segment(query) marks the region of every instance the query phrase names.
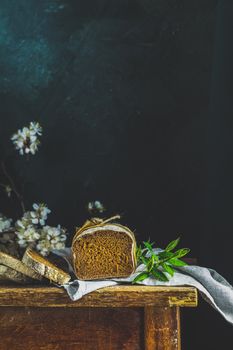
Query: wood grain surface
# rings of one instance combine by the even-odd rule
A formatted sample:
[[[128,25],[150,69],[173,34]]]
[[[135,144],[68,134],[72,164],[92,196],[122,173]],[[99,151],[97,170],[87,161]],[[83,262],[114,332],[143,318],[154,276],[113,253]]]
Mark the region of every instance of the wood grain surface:
[[[100,289],[85,296],[80,300],[72,302],[67,295],[64,289],[51,286],[14,286],[9,284],[0,286],[0,350],[101,350],[180,350],[180,342],[179,307],[193,307],[197,305],[197,289],[190,287],[162,287],[136,286],[122,285]]]
[[[179,307],[168,307],[162,308],[149,306],[145,307],[144,316],[144,332],[145,350],[181,350],[180,320],[180,311]]]
[[[80,309],[70,308],[15,308],[7,307],[5,308],[0,308],[0,350],[102,350],[140,350],[144,348],[143,341],[143,309],[120,309],[116,308],[112,309],[84,308]]]
[[[0,306],[10,306],[15,307],[20,306],[43,307],[128,307],[161,306],[165,307],[170,306],[193,307],[197,306],[197,290],[192,287],[181,287],[144,286],[118,285],[120,286],[109,287],[100,289],[85,296],[80,300],[74,302],[70,300],[66,292],[63,288],[38,286],[24,287],[0,286]]]

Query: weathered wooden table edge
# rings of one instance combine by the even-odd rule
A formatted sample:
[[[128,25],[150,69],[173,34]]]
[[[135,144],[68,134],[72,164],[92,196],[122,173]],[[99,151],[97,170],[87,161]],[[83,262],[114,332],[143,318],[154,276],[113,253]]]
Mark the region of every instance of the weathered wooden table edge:
[[[86,307],[91,308],[140,307],[144,309],[144,338],[145,350],[181,350],[180,320],[180,307],[196,307],[198,303],[197,288],[186,286],[136,286],[122,285],[111,287],[103,288],[89,294],[76,301],[71,301],[64,289],[52,286],[14,286],[0,285],[0,306],[2,309],[12,307],[62,308],[77,308]]]
[[[157,306],[170,307],[174,306],[183,307],[196,307],[198,302],[197,292],[196,288],[187,286],[136,286],[122,285],[102,288],[84,296],[80,300],[74,301],[71,300],[64,289],[52,286],[12,286],[2,285],[0,288],[0,306],[17,307],[17,306],[44,307],[134,307]]]

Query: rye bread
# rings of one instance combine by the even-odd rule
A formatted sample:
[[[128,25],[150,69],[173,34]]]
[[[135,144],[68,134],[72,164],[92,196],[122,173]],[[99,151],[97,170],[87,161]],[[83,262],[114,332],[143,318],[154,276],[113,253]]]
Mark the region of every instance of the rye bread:
[[[74,271],[78,279],[83,280],[91,280],[113,278],[127,277],[135,271],[136,265],[136,243],[134,234],[130,229],[122,225],[105,221],[94,219],[94,221],[88,221],[79,229],[77,231],[73,239],[72,246],[72,254]]]
[[[9,267],[4,265],[0,265],[0,280],[3,281],[10,281],[22,284],[27,283],[32,283],[33,280],[29,277]]]
[[[71,277],[69,274],[61,269],[53,263],[36,252],[30,248],[28,248],[25,252],[22,260],[24,263],[26,265],[37,273],[53,282],[58,283],[56,284],[62,285],[70,281]]]
[[[0,252],[0,264],[8,267],[30,278],[36,280],[41,280],[42,278],[42,276],[37,273],[32,269],[24,264],[23,262],[16,258],[6,253],[2,252]]]

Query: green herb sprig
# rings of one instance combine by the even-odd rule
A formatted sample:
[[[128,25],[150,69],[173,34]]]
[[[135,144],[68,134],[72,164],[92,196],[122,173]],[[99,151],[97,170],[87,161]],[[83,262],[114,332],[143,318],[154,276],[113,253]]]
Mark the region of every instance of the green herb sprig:
[[[174,250],[177,246],[180,240],[180,237],[175,240],[171,241],[163,251],[155,253],[153,249],[155,244],[154,242],[147,241],[137,247],[136,254],[138,264],[143,263],[145,266],[145,271],[144,271],[137,275],[133,281],[133,283],[141,282],[142,281],[149,277],[152,277],[160,281],[166,282],[170,279],[166,275],[174,276],[175,268],[176,267],[184,266],[188,264],[181,259],[190,252],[190,249],[186,248],[179,249],[175,251]]]

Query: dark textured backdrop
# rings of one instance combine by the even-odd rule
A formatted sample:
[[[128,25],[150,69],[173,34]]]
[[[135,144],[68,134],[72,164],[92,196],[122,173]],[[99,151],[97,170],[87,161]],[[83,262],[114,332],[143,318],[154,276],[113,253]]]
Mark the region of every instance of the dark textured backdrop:
[[[233,10],[231,1],[195,0],[116,0],[49,0],[0,0],[0,100],[1,112],[0,149],[2,158],[13,150],[9,138],[11,134],[32,120],[38,120],[44,128],[41,150],[28,161],[17,155],[9,160],[9,166],[19,184],[23,178],[25,199],[29,208],[33,202],[44,201],[52,210],[50,223],[66,225],[72,234],[74,226],[82,223],[87,214],[85,207],[89,200],[100,199],[108,209],[106,215],[123,213],[123,222],[136,230],[138,239],[151,238],[162,245],[182,232],[182,244],[190,247],[200,263],[216,268],[232,282],[230,241],[233,233],[232,213],[232,149],[232,68]],[[221,328],[229,336],[232,330],[217,314],[204,304],[198,311],[188,311],[187,331],[194,334],[200,332],[201,336],[191,334],[194,348],[202,348],[200,344],[213,342],[212,349],[216,346],[218,338],[212,330]],[[9,200],[1,193],[1,211],[9,215],[17,215],[18,209],[13,200]],[[209,323],[205,334],[202,326],[198,325],[201,319]]]

